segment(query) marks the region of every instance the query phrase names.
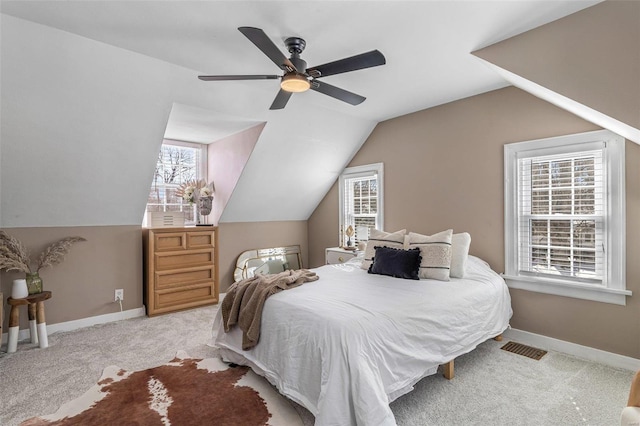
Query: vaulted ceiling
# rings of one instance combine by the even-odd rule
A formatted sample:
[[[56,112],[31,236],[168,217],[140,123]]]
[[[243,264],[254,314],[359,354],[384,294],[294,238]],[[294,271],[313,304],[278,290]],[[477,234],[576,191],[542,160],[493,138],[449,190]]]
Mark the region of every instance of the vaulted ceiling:
[[[278,69],[236,29],[241,26],[260,27],[286,53],[283,40],[291,36],[303,37],[308,43],[302,57],[312,66],[378,48],[387,57],[387,65],[381,68],[333,76],[326,81],[368,97],[367,102],[355,108],[312,92],[295,97],[294,107],[311,107],[315,104],[370,120],[380,121],[504,86],[504,81],[473,58],[470,52],[596,4],[600,0],[566,1],[475,1],[348,1],[338,2],[308,1],[64,1],[2,1],[2,13],[56,28],[194,70],[194,74],[277,74]],[[217,90],[212,86],[224,84],[234,89],[234,99],[221,98],[218,103],[222,110],[227,103],[242,101],[247,114],[266,111],[277,91],[278,81],[252,81],[246,82],[202,83],[202,90]]]
[[[0,226],[55,226],[125,224],[140,223],[158,149],[163,137],[210,142],[265,121],[266,125],[223,216],[225,221],[306,220],[377,122],[505,86],[509,83],[469,53],[588,7],[600,1],[521,1],[248,2],[244,1],[64,1],[2,1],[2,179],[0,183]],[[278,74],[276,66],[236,29],[240,26],[260,27],[284,53],[283,40],[291,35],[304,38],[308,44],[301,57],[313,66],[377,48],[386,56],[387,65],[328,77],[326,82],[368,97],[364,103],[355,107],[311,91],[295,95],[283,111],[267,110],[278,90],[278,80],[215,82],[198,81],[197,74]],[[269,175],[286,176],[287,185],[270,186],[268,198],[264,195]],[[20,176],[29,167],[36,169],[30,175]]]

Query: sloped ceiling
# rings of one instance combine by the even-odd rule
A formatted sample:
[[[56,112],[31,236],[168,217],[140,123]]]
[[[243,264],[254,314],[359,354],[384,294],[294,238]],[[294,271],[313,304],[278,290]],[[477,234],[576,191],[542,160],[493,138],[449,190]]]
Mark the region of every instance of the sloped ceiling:
[[[487,61],[501,76],[514,85],[573,113],[589,121],[611,130],[640,145],[640,1],[607,1],[472,53]]]
[[[167,124],[177,123],[195,133],[196,128],[189,119],[169,120],[173,106],[180,105],[180,113],[196,108],[212,115],[211,121],[242,123],[242,129],[259,122],[267,123],[222,216],[223,221],[305,220],[379,121],[504,86],[506,82],[472,57],[469,52],[598,3],[594,1],[344,2],[163,2],[112,2],[108,1],[24,2],[2,1],[2,11],[2,117],[0,189],[0,225],[5,227],[140,224],[155,161]],[[364,103],[356,108],[313,92],[295,95],[284,111],[267,111],[278,89],[276,81],[205,83],[195,79],[198,74],[276,73],[274,65],[235,29],[243,24],[262,28],[279,46],[287,36],[298,35],[308,40],[303,56],[312,66],[377,48],[386,55],[386,66],[326,78],[328,82],[368,97]]]
[[[377,48],[387,57],[387,64],[382,68],[337,75],[326,81],[368,97],[366,103],[354,108],[313,92],[296,96],[296,100],[307,99],[331,109],[376,121],[380,121],[504,86],[504,82],[471,58],[469,52],[510,37],[596,4],[601,0],[557,1],[524,0],[514,1],[329,1],[81,1],[1,1],[3,13],[63,30],[207,74],[275,74],[279,70],[236,29],[240,26],[260,27],[284,51],[283,40],[290,36],[301,36],[308,42],[302,57],[311,65],[317,65]],[[251,112],[255,103],[260,110],[268,108],[277,91],[278,81],[252,81],[248,82],[203,83],[203,87],[221,84],[234,87],[237,99]],[[220,98],[219,104],[223,109],[233,98]]]
[[[224,138],[230,135],[236,134],[255,126],[261,122],[249,120],[245,118],[219,112],[214,112],[210,110],[182,104],[174,103],[168,120],[164,135],[165,139],[198,143],[203,144],[209,144]]]

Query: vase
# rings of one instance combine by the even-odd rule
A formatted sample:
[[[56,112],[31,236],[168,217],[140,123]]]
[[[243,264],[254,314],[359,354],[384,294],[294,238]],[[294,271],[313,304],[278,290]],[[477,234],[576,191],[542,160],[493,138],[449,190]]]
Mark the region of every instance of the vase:
[[[198,200],[198,210],[197,208],[198,216],[198,224],[207,224],[207,216],[212,212],[212,206],[213,196],[207,196],[205,197],[200,197]]]
[[[26,282],[29,294],[34,294],[39,293],[43,291],[43,283],[40,277],[38,271],[33,273],[26,273]]]
[[[11,296],[13,299],[17,299],[26,298],[29,294],[26,281],[25,279],[18,279],[13,281]]]

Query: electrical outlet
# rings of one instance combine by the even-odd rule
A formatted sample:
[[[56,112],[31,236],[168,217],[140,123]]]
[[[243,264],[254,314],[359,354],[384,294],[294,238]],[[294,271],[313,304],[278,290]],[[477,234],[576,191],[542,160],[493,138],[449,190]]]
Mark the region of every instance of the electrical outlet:
[[[125,300],[124,299],[124,290],[122,289],[116,289],[115,292],[114,301],[116,302]]]

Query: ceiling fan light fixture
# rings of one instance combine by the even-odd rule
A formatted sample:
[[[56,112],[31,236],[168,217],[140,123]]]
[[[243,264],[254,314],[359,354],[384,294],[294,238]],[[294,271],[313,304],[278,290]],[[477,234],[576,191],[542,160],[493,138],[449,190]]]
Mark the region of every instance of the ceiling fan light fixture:
[[[310,83],[307,78],[303,75],[294,73],[284,75],[282,78],[281,85],[282,90],[295,93],[303,92],[310,89]]]

